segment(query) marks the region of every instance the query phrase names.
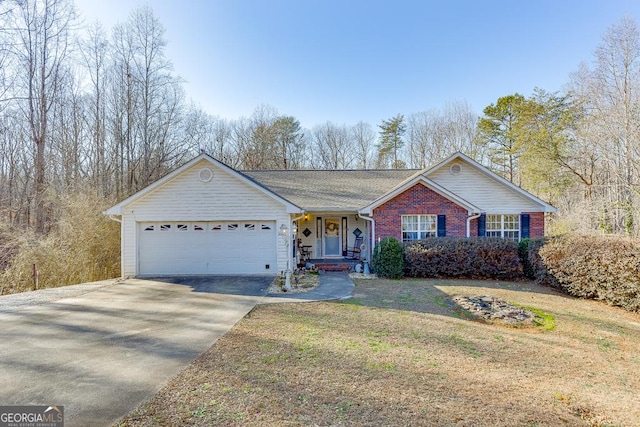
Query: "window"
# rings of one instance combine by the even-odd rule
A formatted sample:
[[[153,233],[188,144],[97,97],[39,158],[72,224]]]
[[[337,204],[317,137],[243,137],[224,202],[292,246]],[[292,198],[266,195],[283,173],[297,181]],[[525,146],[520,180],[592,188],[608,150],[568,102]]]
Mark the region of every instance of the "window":
[[[520,216],[517,214],[488,214],[486,217],[486,237],[498,237],[518,241],[520,238]]]
[[[188,231],[188,225],[186,224],[177,224],[177,231]]]
[[[238,229],[238,224],[236,223],[232,224],[227,224],[227,230],[230,231],[234,231]]]
[[[255,230],[255,224],[253,223],[245,223],[244,225],[244,229],[247,231],[251,231]]]
[[[403,241],[421,240],[430,237],[436,237],[437,233],[437,215],[402,215],[402,237]]]
[[[154,225],[149,225],[144,228],[144,231],[154,231],[155,229]]]
[[[160,231],[170,231],[171,229],[171,224],[164,224],[160,225]]]

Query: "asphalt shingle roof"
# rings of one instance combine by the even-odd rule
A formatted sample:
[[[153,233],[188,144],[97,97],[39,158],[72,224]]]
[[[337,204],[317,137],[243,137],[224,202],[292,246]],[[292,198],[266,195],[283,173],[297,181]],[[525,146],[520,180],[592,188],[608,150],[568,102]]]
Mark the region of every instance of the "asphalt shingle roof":
[[[241,172],[277,194],[304,209],[325,210],[356,210],[364,207],[390,191],[419,170],[411,169],[398,169],[396,170],[286,170],[264,171],[243,171]]]

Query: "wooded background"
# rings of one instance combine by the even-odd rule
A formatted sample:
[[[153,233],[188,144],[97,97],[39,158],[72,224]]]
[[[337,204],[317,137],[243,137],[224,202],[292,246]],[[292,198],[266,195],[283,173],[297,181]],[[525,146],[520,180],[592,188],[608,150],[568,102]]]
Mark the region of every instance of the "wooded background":
[[[66,208],[72,206],[91,215],[139,190],[204,150],[236,169],[263,169],[424,168],[459,150],[518,185],[561,209],[548,226],[552,232],[610,233],[637,237],[639,219],[640,101],[640,36],[636,21],[627,17],[608,28],[592,57],[577,65],[563,92],[550,93],[539,87],[530,94],[496,94],[496,102],[479,114],[464,102],[453,102],[438,109],[403,113],[377,124],[363,122],[348,124],[327,122],[304,130],[292,112],[282,114],[269,105],[259,105],[249,116],[231,120],[209,115],[187,99],[181,78],[173,72],[170,58],[166,58],[163,27],[149,7],[134,9],[127,20],[107,30],[100,25],[81,26],[71,0],[5,0],[0,2],[0,219],[1,229],[25,229],[44,236],[59,228]],[[78,195],[92,203],[79,209]]]

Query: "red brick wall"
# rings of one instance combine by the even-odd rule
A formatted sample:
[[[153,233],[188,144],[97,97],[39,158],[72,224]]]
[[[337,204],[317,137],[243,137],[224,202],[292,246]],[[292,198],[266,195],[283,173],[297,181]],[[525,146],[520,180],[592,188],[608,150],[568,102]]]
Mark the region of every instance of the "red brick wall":
[[[470,225],[470,237],[478,237],[478,218],[471,220]]]
[[[544,237],[544,232],[545,218],[543,212],[523,212],[530,215],[530,238],[539,238]]]
[[[402,241],[401,220],[401,215],[421,214],[446,215],[446,237],[466,237],[466,220],[468,216],[467,210],[463,208],[421,184],[417,184],[375,209],[373,215],[376,225],[376,238],[393,237]],[[544,230],[545,218],[543,212],[522,212],[530,215],[530,238],[537,238],[544,237]],[[470,225],[470,231],[471,237],[478,237],[478,219],[473,219]]]
[[[401,215],[421,214],[446,215],[446,237],[466,237],[466,226],[467,210],[463,208],[421,184],[417,184],[375,209],[372,214],[376,224],[376,238],[393,237],[402,241],[401,220]]]

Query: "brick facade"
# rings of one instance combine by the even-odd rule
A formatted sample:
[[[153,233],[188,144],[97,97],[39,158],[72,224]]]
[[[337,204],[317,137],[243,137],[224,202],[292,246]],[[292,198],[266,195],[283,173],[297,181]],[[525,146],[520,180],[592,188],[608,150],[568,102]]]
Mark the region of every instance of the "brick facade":
[[[545,216],[543,212],[522,212],[530,215],[530,238],[539,238],[544,237]]]
[[[402,241],[401,219],[402,215],[430,214],[435,215],[446,215],[446,237],[466,237],[466,221],[468,217],[468,211],[420,183],[417,184],[373,210],[373,215],[376,225],[376,238],[381,239],[387,237],[393,237]],[[544,237],[544,229],[545,217],[543,212],[522,212],[530,215],[530,238]],[[470,237],[478,237],[478,219],[473,219],[470,224]]]
[[[376,223],[376,238],[393,237],[402,241],[401,215],[423,214],[446,215],[446,236],[451,237],[466,237],[466,219],[468,215],[467,210],[463,208],[420,183],[417,184],[373,210],[373,217]]]

